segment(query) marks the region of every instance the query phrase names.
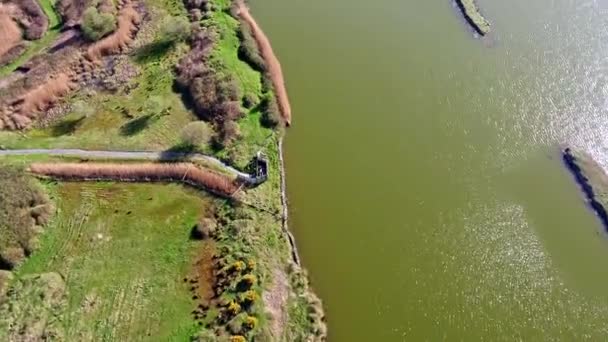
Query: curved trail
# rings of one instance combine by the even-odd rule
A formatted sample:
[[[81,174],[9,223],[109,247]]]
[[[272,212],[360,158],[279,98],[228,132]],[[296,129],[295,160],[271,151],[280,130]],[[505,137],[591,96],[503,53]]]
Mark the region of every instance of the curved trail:
[[[16,150],[0,150],[0,156],[14,156],[41,155],[65,157],[72,157],[98,159],[131,160],[180,161],[184,160],[195,161],[203,161],[225,170],[236,175],[239,179],[251,184],[256,184],[260,181],[255,177],[240,171],[226,164],[214,157],[198,153],[174,152],[134,151],[109,151],[93,150],[71,149],[18,149]]]
[[[272,48],[271,44],[268,38],[251,15],[248,8],[242,0],[238,0],[237,3],[237,13],[251,28],[253,36],[257,43],[263,58],[266,62],[269,74],[275,89],[278,103],[282,116],[287,126],[291,125],[291,108],[280,63]]]

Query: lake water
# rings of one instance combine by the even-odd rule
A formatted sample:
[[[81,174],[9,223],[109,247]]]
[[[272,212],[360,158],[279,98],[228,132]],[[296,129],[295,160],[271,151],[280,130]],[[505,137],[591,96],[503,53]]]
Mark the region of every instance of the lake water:
[[[450,0],[417,1],[411,0],[254,0],[251,9],[271,39],[285,71],[293,107],[293,127],[288,131],[286,157],[292,223],[301,257],[326,308],[331,341],[546,340],[608,340],[608,236],[583,201],[581,193],[562,164],[558,148],[563,144],[588,150],[604,165],[608,165],[608,0],[476,1],[493,26],[491,38],[476,39]]]

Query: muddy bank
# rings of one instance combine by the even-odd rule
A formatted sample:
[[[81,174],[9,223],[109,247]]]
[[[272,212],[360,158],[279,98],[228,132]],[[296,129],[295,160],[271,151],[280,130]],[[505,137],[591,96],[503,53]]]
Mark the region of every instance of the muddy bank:
[[[250,28],[253,36],[257,43],[261,55],[267,65],[268,73],[273,84],[282,118],[288,127],[291,123],[291,108],[280,63],[272,48],[271,44],[269,40],[250,13],[248,8],[243,1],[236,1],[236,11],[239,17],[241,17]]]
[[[607,232],[608,232],[608,212],[606,209],[608,201],[608,177],[601,166],[594,161],[591,157],[581,152],[571,150],[569,147],[562,151],[562,157],[565,164],[568,169],[573,175],[577,183],[583,192],[590,207],[597,215]]]
[[[482,16],[477,6],[473,0],[455,0],[456,5],[458,6],[462,13],[465,19],[469,24],[479,35],[484,36],[488,34],[491,30],[491,26],[489,22]]]

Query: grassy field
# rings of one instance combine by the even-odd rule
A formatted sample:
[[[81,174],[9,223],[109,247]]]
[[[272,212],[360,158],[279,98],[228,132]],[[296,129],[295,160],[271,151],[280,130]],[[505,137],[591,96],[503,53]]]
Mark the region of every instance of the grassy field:
[[[18,271],[18,277],[47,272],[57,272],[66,279],[68,298],[61,320],[65,331],[66,340],[117,340],[184,341],[200,329],[195,323],[190,312],[195,308],[190,293],[183,279],[188,273],[200,243],[189,239],[190,231],[208,201],[175,185],[131,185],[104,183],[65,183],[49,186],[58,207],[58,215],[42,238],[42,247]]]

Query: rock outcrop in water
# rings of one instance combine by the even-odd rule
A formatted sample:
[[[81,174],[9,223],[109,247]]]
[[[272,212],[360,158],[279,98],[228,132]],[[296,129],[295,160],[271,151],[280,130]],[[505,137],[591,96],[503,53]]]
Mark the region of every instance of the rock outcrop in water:
[[[476,32],[482,36],[486,35],[490,32],[491,26],[489,22],[482,16],[478,8],[473,0],[454,0],[462,12],[466,20]]]
[[[576,181],[579,185],[584,193],[588,203],[592,209],[597,215],[605,228],[608,232],[608,212],[606,209],[606,201],[605,192],[608,188],[608,176],[600,166],[592,158],[581,153],[575,152],[569,148],[565,148],[562,155],[565,165],[574,176]]]

